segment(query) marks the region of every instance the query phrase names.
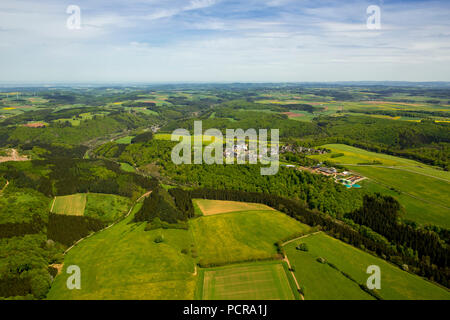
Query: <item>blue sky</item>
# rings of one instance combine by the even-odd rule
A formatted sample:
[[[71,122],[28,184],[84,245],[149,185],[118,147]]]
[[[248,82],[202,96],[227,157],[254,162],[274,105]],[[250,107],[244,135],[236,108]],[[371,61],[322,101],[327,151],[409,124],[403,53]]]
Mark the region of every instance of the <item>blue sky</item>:
[[[118,82],[271,82],[391,80],[396,81],[450,81],[450,1],[351,0],[347,1],[295,0],[128,0],[124,1],[114,0],[1,0],[0,5],[0,83],[23,82]],[[366,25],[367,17],[366,9],[370,4],[381,7],[381,30],[369,30]],[[69,5],[78,5],[81,10],[81,30],[69,30],[65,23],[70,15],[65,12]]]

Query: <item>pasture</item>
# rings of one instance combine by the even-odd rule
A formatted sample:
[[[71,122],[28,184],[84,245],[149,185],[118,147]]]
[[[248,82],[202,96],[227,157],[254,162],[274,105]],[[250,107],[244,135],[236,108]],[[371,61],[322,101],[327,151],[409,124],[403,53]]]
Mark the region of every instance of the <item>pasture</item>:
[[[243,211],[264,210],[274,210],[274,209],[263,204],[255,203],[251,203],[232,201],[213,200],[201,199],[193,199],[193,200],[205,216],[226,213]]]
[[[415,300],[429,299],[446,300],[450,299],[450,291],[403,270],[398,267],[372,255],[322,233],[297,240],[286,245],[285,249],[291,265],[295,267],[295,275],[300,285],[305,287],[305,299],[369,299],[373,298],[360,289],[358,285],[328,265],[317,262],[316,258],[321,257],[333,264],[340,270],[348,274],[360,284],[365,284],[369,276],[366,272],[368,266],[373,265],[379,266],[381,271],[381,289],[376,291],[385,299]],[[300,242],[308,245],[309,251],[305,252],[295,248]]]
[[[127,136],[120,138],[114,141],[117,143],[120,144],[130,144],[132,139],[135,137],[133,136]]]
[[[245,211],[223,214],[204,216],[190,220],[189,224],[196,246],[199,258],[199,262],[201,266],[220,265],[236,262],[249,261],[272,258],[277,256],[277,251],[275,245],[276,242],[294,235],[305,233],[309,231],[310,227],[305,225],[286,215],[275,210],[265,210],[263,211]]]
[[[98,219],[104,222],[110,222],[115,221],[127,213],[131,205],[131,200],[125,197],[119,196],[118,195],[104,194],[89,193],[87,194],[77,194],[65,196],[57,196],[51,204],[51,213],[70,215],[76,215],[81,216],[83,215]]]
[[[101,232],[81,242],[66,254],[62,273],[56,277],[51,289],[47,296],[49,300],[70,299],[91,299],[98,300],[125,299],[193,299],[196,284],[195,265],[194,260],[189,253],[182,253],[183,248],[188,252],[192,247],[192,237],[188,230],[160,230],[144,231],[145,223],[136,224],[132,223],[133,215],[141,208],[139,203],[133,210],[132,214],[112,227]],[[71,265],[78,265],[81,270],[81,290],[68,290],[66,286],[68,275],[65,268]],[[163,242],[157,243],[153,240],[159,236],[163,236]]]
[[[256,263],[215,268],[201,270],[202,275],[198,279],[202,282],[201,287],[202,291],[200,296],[202,300],[294,300],[298,295],[294,294],[295,287],[291,287],[285,268],[281,262],[267,262],[263,263]]]
[[[86,204],[86,198],[87,200],[86,194],[73,194],[75,195],[62,196],[58,196],[54,199],[54,203],[52,205],[51,212],[53,213],[67,215],[75,215],[80,216],[84,215],[85,208]]]
[[[126,214],[130,208],[131,204],[131,200],[128,198],[116,195],[104,194],[88,193],[87,198],[84,215],[87,216],[98,219],[105,222],[110,222],[118,220]]]
[[[127,163],[122,162],[121,164],[120,162],[120,167],[123,171],[128,172],[134,173],[135,172],[135,168],[129,164]]]
[[[386,193],[395,197],[406,209],[406,218],[423,224],[430,223],[448,228],[450,224],[450,209],[447,198],[450,191],[450,172],[445,171],[411,160],[379,153],[370,152],[365,150],[345,145],[335,144],[321,146],[333,151],[329,154],[309,156],[313,158],[322,161],[328,160],[335,163],[340,164],[368,178],[370,181],[363,181],[362,185],[372,191]],[[331,154],[344,153],[343,157],[331,158]],[[369,163],[375,161],[382,164],[364,165],[362,163]]]

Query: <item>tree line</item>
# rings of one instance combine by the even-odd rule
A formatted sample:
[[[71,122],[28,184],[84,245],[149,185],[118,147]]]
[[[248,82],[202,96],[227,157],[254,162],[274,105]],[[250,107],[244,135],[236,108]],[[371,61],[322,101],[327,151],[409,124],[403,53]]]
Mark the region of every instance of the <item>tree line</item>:
[[[98,231],[106,227],[105,223],[97,219],[83,216],[78,216],[54,214],[49,214],[49,219],[47,227],[47,238],[63,244],[67,246],[71,245],[80,239],[90,234],[90,233]]]
[[[312,226],[319,226],[330,235],[358,248],[362,248],[382,258],[390,261],[400,266],[404,264],[411,266],[410,271],[435,281],[449,288],[449,271],[446,261],[436,260],[435,262],[443,263],[438,265],[431,262],[428,256],[421,255],[418,259],[410,255],[407,251],[403,250],[404,243],[387,244],[374,238],[368,238],[367,234],[363,234],[341,221],[319,212],[308,208],[303,204],[295,200],[285,198],[269,194],[247,192],[234,190],[197,189],[189,191],[192,198],[200,198],[207,199],[239,201],[261,203],[265,204],[287,214],[303,223]],[[387,211],[397,207],[396,200],[392,198],[385,203]],[[427,238],[421,238],[417,237],[416,241],[427,241]],[[384,210],[382,205],[378,210]],[[397,229],[392,232],[399,232]],[[424,247],[428,244],[423,243]]]

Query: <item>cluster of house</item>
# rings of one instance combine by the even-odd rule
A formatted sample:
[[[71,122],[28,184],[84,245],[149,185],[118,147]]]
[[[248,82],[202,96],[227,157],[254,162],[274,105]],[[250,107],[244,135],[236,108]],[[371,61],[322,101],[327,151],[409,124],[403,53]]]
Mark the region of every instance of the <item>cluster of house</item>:
[[[310,148],[299,146],[287,144],[288,145],[281,146],[280,149],[280,153],[285,153],[289,152],[296,153],[301,153],[310,155],[317,154],[324,154],[328,152],[327,150],[323,149],[318,149]]]
[[[320,164],[313,167],[312,168],[314,172],[324,175],[329,176],[336,176],[338,173],[337,169],[333,167],[327,168],[329,167],[325,167]]]
[[[238,144],[233,146],[231,150],[224,148],[223,156],[226,158],[236,158],[243,155],[243,158],[247,161],[251,162],[255,162],[259,159],[260,160],[266,155],[267,155],[269,152],[272,156],[277,154],[279,150],[273,150],[266,148],[261,148],[258,153],[253,150],[249,150],[249,148],[248,144]]]

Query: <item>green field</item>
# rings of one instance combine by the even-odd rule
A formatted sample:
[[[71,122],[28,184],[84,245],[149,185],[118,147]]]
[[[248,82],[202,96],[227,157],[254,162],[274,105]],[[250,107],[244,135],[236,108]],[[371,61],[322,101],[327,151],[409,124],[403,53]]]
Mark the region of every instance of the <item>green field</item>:
[[[86,203],[86,194],[73,194],[75,195],[61,196],[56,197],[52,206],[52,212],[57,214],[72,215],[82,216],[84,214]]]
[[[189,299],[193,299],[196,284],[195,267],[194,260],[187,254],[180,253],[184,249],[190,250],[192,242],[191,234],[185,230],[160,230],[144,231],[145,224],[137,224],[131,223],[134,214],[130,216],[112,227],[97,234],[88,239],[81,242],[66,255],[62,272],[55,280],[47,297],[49,299]],[[81,270],[81,290],[67,290],[66,283],[68,276],[65,269],[71,265],[78,265]],[[162,234],[165,241],[156,244],[153,239]],[[133,213],[139,209],[137,205]]]
[[[83,215],[98,219],[104,222],[110,222],[115,221],[127,213],[131,205],[130,199],[121,196],[108,194],[103,194],[89,193],[87,194],[77,194],[66,196],[60,196],[56,197],[53,205],[52,212],[57,214],[74,215],[82,216]]]
[[[369,276],[366,272],[368,266],[373,265],[379,266],[381,270],[381,289],[377,291],[385,299],[446,299],[450,299],[450,292],[447,290],[410,273],[403,271],[399,268],[385,261],[328,236],[322,232],[290,243],[284,247],[291,265],[295,267],[295,275],[300,285],[305,287],[305,299],[371,299],[371,296],[364,292],[353,282],[328,265],[317,262],[316,258],[321,257],[333,264],[340,270],[348,274],[360,284],[365,284]],[[300,243],[306,243],[309,249],[308,253],[294,249]]]
[[[381,162],[381,166],[392,167],[396,167],[403,170],[408,170],[422,175],[435,177],[450,181],[450,172],[439,169],[413,160],[398,157],[385,154],[367,151],[363,149],[341,144],[327,144],[320,147],[323,148],[331,149],[332,152],[327,154],[309,156],[312,158],[321,161],[327,160],[338,164],[351,165],[355,165],[377,161]],[[343,153],[344,155],[337,158],[332,158],[331,156],[337,153]]]
[[[322,146],[331,150],[330,154],[312,156],[310,157],[321,161],[328,160],[335,163],[340,164],[370,179],[362,182],[362,186],[367,188],[371,191],[386,193],[390,194],[399,200],[406,210],[406,218],[424,224],[429,223],[448,228],[450,227],[450,208],[447,195],[450,194],[450,172],[445,171],[411,160],[383,154],[371,152],[357,148],[344,145],[331,144]],[[360,164],[376,161],[383,163],[376,165],[362,165]],[[331,154],[344,153],[343,157],[331,158]]]
[[[128,172],[133,172],[131,173],[135,172],[135,168],[129,164],[127,163],[122,163],[124,162],[120,163],[120,166],[123,171]]]
[[[265,263],[256,263],[215,268],[201,270],[199,281],[203,278],[201,286],[202,290],[201,300],[294,300],[296,296],[293,291],[296,289],[291,287],[285,268],[281,262],[267,262]]]
[[[275,256],[277,252],[274,244],[278,241],[299,233],[307,232],[310,228],[280,212],[274,210],[270,211],[246,211],[208,216],[204,216],[188,221],[194,238],[201,265],[222,264],[259,259],[267,259]]]
[[[123,216],[127,213],[130,208],[131,204],[131,200],[125,197],[120,196],[116,195],[104,194],[100,194],[88,193],[87,198],[84,215],[101,220],[105,222],[110,222],[115,221]]]
[[[133,136],[127,136],[123,137],[114,141],[117,143],[120,144],[130,144],[132,139],[135,137]]]
[[[361,174],[368,177],[377,184],[373,189],[379,189],[383,187],[387,189],[392,187],[399,191],[400,195],[392,194],[406,209],[406,214],[405,218],[424,224],[430,223],[447,228],[450,228],[450,209],[448,205],[448,195],[450,191],[450,183],[436,179],[394,169],[365,167],[356,167],[351,169]]]

